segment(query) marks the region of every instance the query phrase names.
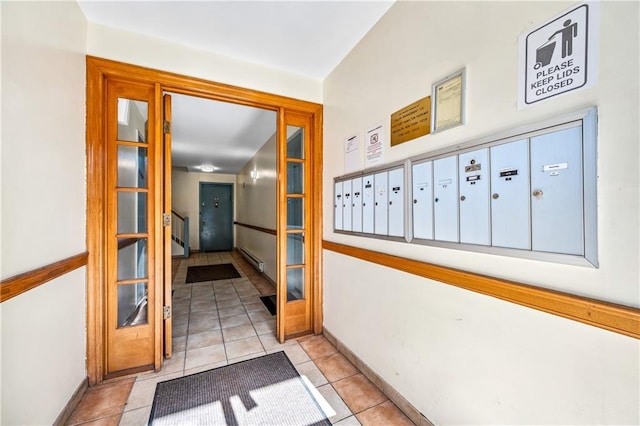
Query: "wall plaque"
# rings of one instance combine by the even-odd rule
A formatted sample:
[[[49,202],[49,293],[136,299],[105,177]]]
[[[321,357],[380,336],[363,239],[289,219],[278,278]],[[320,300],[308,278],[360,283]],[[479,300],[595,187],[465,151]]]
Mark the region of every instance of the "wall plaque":
[[[397,145],[430,133],[431,113],[431,97],[427,96],[397,111],[391,115],[391,132],[391,146]]]
[[[465,70],[463,69],[435,83],[432,90],[433,101],[433,115],[432,132],[436,132],[465,124]]]

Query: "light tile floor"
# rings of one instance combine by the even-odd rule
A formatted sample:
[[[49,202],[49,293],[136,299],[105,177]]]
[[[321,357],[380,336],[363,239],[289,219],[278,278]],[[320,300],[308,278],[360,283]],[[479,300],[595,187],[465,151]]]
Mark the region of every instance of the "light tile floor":
[[[285,352],[301,375],[306,376],[335,411],[330,420],[333,424],[342,426],[359,425],[413,425],[410,420],[323,336],[311,336],[280,344],[275,337],[275,318],[265,308],[259,297],[275,293],[274,287],[235,252],[227,253],[198,253],[180,262],[173,280],[173,357],[165,362],[160,371],[113,380],[89,390],[69,419],[68,425],[147,425],[157,383],[190,374],[279,351]],[[242,276],[236,279],[185,284],[188,265],[233,263]]]

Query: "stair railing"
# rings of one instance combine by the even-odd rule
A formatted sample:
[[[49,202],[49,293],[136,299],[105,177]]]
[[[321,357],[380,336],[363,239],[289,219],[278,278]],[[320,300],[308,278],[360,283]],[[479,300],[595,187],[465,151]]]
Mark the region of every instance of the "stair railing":
[[[184,257],[187,258],[189,257],[189,217],[180,215],[179,213],[174,210],[172,210],[171,232],[172,236],[172,240],[182,246],[184,250]]]

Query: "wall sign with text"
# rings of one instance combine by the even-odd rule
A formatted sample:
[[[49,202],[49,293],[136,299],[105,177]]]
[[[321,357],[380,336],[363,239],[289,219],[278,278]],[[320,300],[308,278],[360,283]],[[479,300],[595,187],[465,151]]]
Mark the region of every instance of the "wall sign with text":
[[[465,68],[432,84],[432,114],[431,129],[432,133],[438,132],[444,130],[461,125],[465,124]]]
[[[520,69],[518,95],[518,105],[520,109],[549,98],[595,85],[597,81],[599,2],[585,2],[553,18],[527,33],[521,35],[519,41]]]

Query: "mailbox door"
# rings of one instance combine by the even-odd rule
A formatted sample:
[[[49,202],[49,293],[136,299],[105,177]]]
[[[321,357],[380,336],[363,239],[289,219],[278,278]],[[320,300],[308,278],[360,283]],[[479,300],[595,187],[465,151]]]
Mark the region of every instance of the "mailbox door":
[[[401,237],[404,236],[404,167],[388,171],[388,184],[389,204],[388,215],[389,213],[388,224],[388,235]]]
[[[444,241],[459,242],[458,217],[458,186],[457,157],[456,155],[435,160],[433,163],[434,181],[434,239]]]
[[[492,246],[531,250],[530,202],[529,159],[529,145],[528,138],[490,148],[491,166],[491,194]]]
[[[433,239],[433,195],[432,162],[429,161],[412,165],[412,189],[413,199],[412,203],[413,215],[413,234],[414,238],[429,239]]]
[[[336,182],[334,185],[334,230],[343,230],[343,218],[342,214],[343,210],[342,205],[343,204],[342,197],[342,190],[343,186],[342,182]]]
[[[359,177],[352,180],[352,196],[351,194],[352,202],[352,232],[362,232],[362,178]]]
[[[531,183],[532,247],[534,251],[540,251],[580,255],[584,254],[583,229],[582,127],[575,127],[531,138]]]
[[[352,180],[344,180],[343,183],[342,195],[343,205],[342,203],[343,211],[343,230],[348,231],[352,231],[352,204],[351,195]]]
[[[375,174],[374,180],[375,184],[374,205],[374,221],[375,225],[374,228],[375,234],[382,235],[388,235],[388,176],[387,171]]]
[[[362,232],[373,234],[374,232],[374,193],[375,189],[374,184],[374,177],[371,175],[362,177]]]
[[[488,148],[465,153],[459,155],[459,176],[460,206],[460,243],[491,245],[490,230],[491,226],[490,219],[489,186],[489,153]]]

